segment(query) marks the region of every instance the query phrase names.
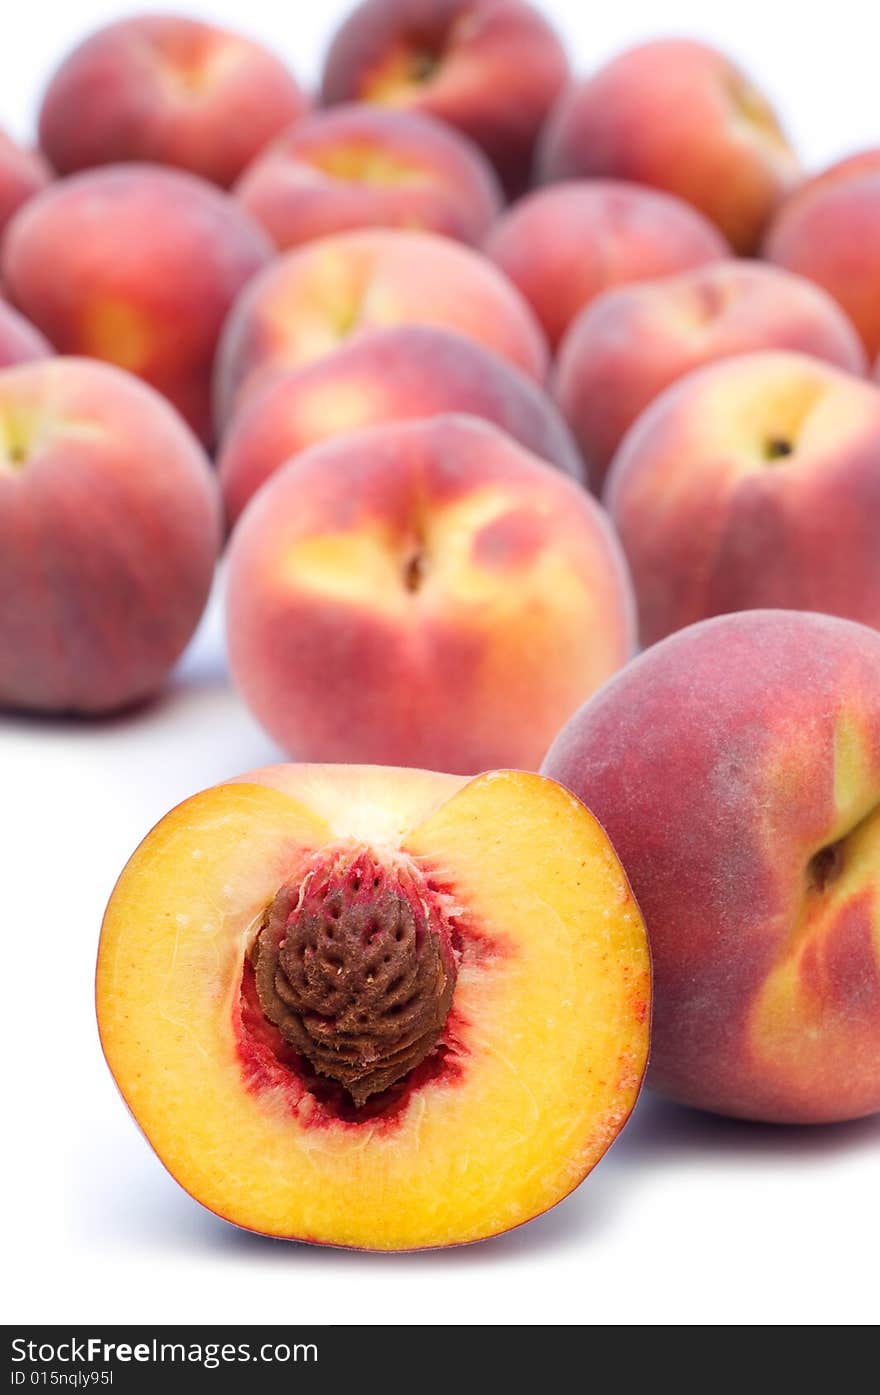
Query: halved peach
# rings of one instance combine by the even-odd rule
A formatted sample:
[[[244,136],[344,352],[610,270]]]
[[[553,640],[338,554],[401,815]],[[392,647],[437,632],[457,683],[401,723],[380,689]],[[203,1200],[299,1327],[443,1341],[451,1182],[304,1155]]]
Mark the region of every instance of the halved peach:
[[[159,1157],[178,1182],[209,1209],[240,1226],[275,1236],[379,1250],[444,1246],[489,1237],[542,1213],[576,1187],[609,1147],[633,1108],[645,1066],[649,1031],[649,958],[642,919],[611,845],[590,812],[562,787],[533,773],[498,771],[469,781],[447,775],[374,767],[278,766],[196,795],[167,816],[134,854],[115,888],[104,922],[98,963],[97,1008],[103,1049],[123,1096]]]

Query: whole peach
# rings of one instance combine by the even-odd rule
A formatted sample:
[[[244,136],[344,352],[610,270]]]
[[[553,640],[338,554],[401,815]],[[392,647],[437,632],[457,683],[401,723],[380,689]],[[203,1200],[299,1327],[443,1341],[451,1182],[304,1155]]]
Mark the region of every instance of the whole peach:
[[[305,111],[308,102],[293,77],[277,57],[247,38],[194,19],[168,14],[138,16],[113,22],[89,36],[64,61],[51,79],[42,104],[39,125],[41,146],[56,169],[64,175],[107,163],[152,161],[181,168],[227,188],[266,144]]]
[[[51,173],[39,154],[16,144],[4,131],[0,130],[0,237],[15,212],[50,182]]]
[[[659,393],[692,369],[732,355],[764,349],[788,349],[808,353],[859,375],[866,372],[866,359],[857,332],[833,299],[808,280],[756,262],[731,261],[717,263],[675,276],[609,290],[591,303],[573,323],[561,345],[556,365],[554,387],[556,398],[577,437],[593,488],[600,489],[613,456],[628,428]]]
[[[542,769],[582,797],[606,829],[626,870],[647,925],[656,979],[651,1082],[675,1100],[719,1113],[779,1123],[821,1123],[856,1118],[880,1109],[880,634],[842,619],[787,611],[754,611],[714,619],[686,630],[649,649],[580,710],[554,742]]]
[[[568,75],[568,64],[560,41],[542,14],[521,0],[363,0],[339,29],[329,48],[321,89],[325,105],[361,100],[429,114],[461,130],[486,152],[511,196],[528,185],[538,133]]]
[[[128,374],[90,359],[53,358],[0,371],[0,704],[44,712],[102,713],[153,695],[190,638],[207,600],[219,544],[219,500],[209,463],[192,435],[160,396]]]
[[[804,355],[778,352],[741,355],[696,371],[669,388],[645,411],[625,437],[608,476],[605,497],[632,569],[639,605],[641,638],[646,645],[694,621],[725,612],[770,607],[821,611],[880,626],[880,393],[876,386]]]
[[[229,317],[219,345],[215,379],[215,402],[218,425],[225,426],[244,397],[282,372],[317,360],[365,333],[402,324],[427,324],[454,330],[491,348],[542,382],[548,363],[547,347],[537,322],[516,289],[480,254],[439,235],[391,230],[362,230],[319,239],[278,258],[257,277],[238,300]]]
[[[232,303],[244,285],[270,259],[271,245],[262,230],[230,196],[192,175],[151,165],[119,165],[61,179],[26,204],[10,225],[2,247],[2,276],[10,297],[62,353],[78,353],[105,360],[137,374],[168,397],[204,441],[211,438],[211,376],[218,337]]]
[[[880,350],[880,149],[852,156],[803,184],[783,204],[769,228],[763,252],[772,261],[810,278],[833,296],[852,319],[871,358]]]
[[[682,197],[716,223],[739,253],[753,252],[776,204],[796,179],[799,167],[771,106],[743,72],[723,54],[704,44],[679,38],[645,43],[613,59],[588,80],[564,92],[541,137],[540,168],[545,180],[601,175],[651,185]]]
[[[321,236],[359,227],[396,227],[437,232],[473,244],[480,243],[500,211],[502,198],[492,167],[478,149],[445,124],[422,115],[354,103],[313,114],[275,142],[250,165],[236,188],[236,196],[282,251]]]
[[[678,272],[730,257],[730,248],[718,231],[698,213],[673,196],[612,180],[584,180],[560,184],[525,196],[500,219],[487,240],[486,253],[513,282],[533,308],[552,346],[557,346],[571,322],[584,307],[609,287]]]
[[[228,636],[232,675],[244,699],[272,737],[296,759],[420,765],[464,774],[498,766],[535,767],[560,723],[628,657],[632,642],[630,585],[615,539],[599,507],[581,488],[493,427],[473,418],[446,416],[418,422],[376,426],[313,448],[285,466],[255,495],[232,536],[228,578]]]
[[[17,364],[47,357],[53,353],[52,347],[42,334],[11,306],[0,298],[0,369]]]
[[[226,434],[217,464],[229,522],[233,524],[252,495],[281,465],[310,446],[352,430],[384,422],[420,419],[451,412],[473,415],[497,425],[531,451],[582,482],[583,468],[579,453],[557,409],[536,384],[507,361],[473,341],[448,331],[415,324],[369,334],[310,365],[285,373],[244,403]]]

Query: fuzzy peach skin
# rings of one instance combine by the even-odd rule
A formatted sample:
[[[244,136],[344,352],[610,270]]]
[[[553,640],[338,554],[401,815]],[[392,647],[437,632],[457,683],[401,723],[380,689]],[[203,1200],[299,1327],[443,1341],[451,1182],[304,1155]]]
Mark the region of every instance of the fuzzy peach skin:
[[[861,335],[870,358],[880,351],[880,149],[853,155],[801,185],[782,205],[766,235],[763,252],[771,261],[810,278],[831,294],[848,314]]]
[[[16,144],[4,131],[0,130],[0,237],[15,212],[50,182],[51,172],[39,154]]]
[[[880,637],[874,630],[836,618],[783,611],[754,611],[706,621],[649,649],[579,712],[556,739],[543,770],[589,800],[623,862],[647,923],[656,980],[651,1079],[656,1087],[679,1101],[724,1114],[779,1123],[821,1123],[856,1118],[880,1110]]]
[[[48,357],[53,353],[52,347],[43,335],[9,304],[0,297],[0,369],[20,363]]]
[[[280,766],[251,773],[189,799],[163,819],[136,851],[118,881],[103,921],[95,995],[102,1047],[119,1089],[145,1136],[176,1181],[214,1214],[253,1231],[314,1243],[386,1251],[461,1244],[489,1237],[536,1217],[576,1187],[606,1151],[627,1120],[644,1074],[650,1024],[650,968],[644,924],[612,847],[592,815],[563,788],[538,775],[502,770],[466,782],[448,775],[370,767]],[[424,1008],[428,965],[438,952],[446,994],[416,1063],[359,1106],[333,1077],[337,1059],[386,1060],[404,1033],[407,1012]],[[266,1011],[261,957],[273,925],[285,931],[274,985],[286,986],[285,1032]],[[321,1017],[308,1014],[313,999],[321,999]],[[320,1040],[321,1061],[305,1054]]]
[[[227,616],[231,670],[241,696],[275,741],[296,760],[387,762],[470,773],[500,765],[535,768],[557,729],[585,698],[626,660],[633,645],[631,590],[617,544],[601,510],[583,490],[487,423],[448,415],[423,422],[377,426],[313,448],[278,472],[255,496],[234,532],[229,553]]]
[[[451,412],[476,416],[498,426],[532,452],[582,482],[583,470],[580,454],[557,409],[537,385],[508,362],[473,341],[448,331],[417,325],[406,325],[362,337],[315,363],[285,373],[242,405],[224,438],[217,465],[229,523],[233,524],[252,495],[277,469],[306,448],[349,431],[381,423],[420,419]]]
[[[314,362],[367,332],[403,324],[427,324],[458,331],[500,354],[540,382],[545,378],[548,362],[547,346],[532,313],[513,286],[481,255],[438,235],[391,230],[363,230],[321,239],[280,257],[262,272],[239,298],[227,322],[219,345],[215,378],[215,409],[219,427],[225,426],[246,395],[284,371]]]
[[[356,99],[429,114],[459,129],[483,149],[495,167],[510,197],[528,187],[538,132],[569,75],[567,60],[559,39],[541,13],[519,0],[364,0],[345,21],[330,45],[321,90],[325,106]]]
[[[479,149],[444,124],[427,116],[353,103],[313,114],[277,140],[250,165],[234,191],[242,204],[266,230],[279,250],[286,250],[318,237],[354,228],[375,226],[434,231],[474,245],[480,243],[502,208],[502,196],[494,171]]]
[[[59,351],[103,359],[137,374],[168,397],[204,441],[211,439],[211,380],[217,340],[231,304],[248,280],[270,260],[272,248],[264,232],[232,198],[192,175],[148,165],[119,165],[62,179],[29,202],[10,224],[3,245],[0,266],[9,297],[44,332]]]
[[[557,346],[574,317],[600,293],[613,286],[679,272],[730,257],[730,248],[718,231],[689,206],[671,196],[614,180],[573,181],[531,193],[512,207],[498,222],[486,242],[486,253],[515,284],[535,312],[553,348]]]
[[[149,161],[179,167],[225,187],[230,186],[257,154],[274,136],[304,113],[308,103],[293,76],[274,54],[243,36],[194,19],[167,15],[141,15],[112,23],[90,35],[69,54],[50,80],[41,107],[39,124],[40,144],[54,167],[63,175],[110,163]]]
[[[123,371],[91,360],[57,357],[0,371],[0,704],[44,712],[103,713],[153,695],[190,638],[207,600],[220,541],[218,493],[210,466],[196,440],[159,395]]]
[[[876,386],[803,355],[758,352],[727,360],[689,375],[658,398],[625,437],[607,479],[605,501],[627,554],[639,603],[640,635],[646,645],[687,624],[724,612],[766,607],[822,611],[880,627],[880,393]]]
[[[695,368],[733,355],[765,349],[787,349],[811,354],[852,373],[864,375],[868,367],[857,332],[833,299],[808,280],[756,262],[729,261],[649,282],[612,289],[595,299],[572,324],[560,347],[554,374],[554,396],[575,433],[593,488],[600,489],[615,451],[635,419],[664,389]]]
[[[615,58],[586,81],[567,90],[559,100],[542,135],[539,166],[545,181],[600,175],[654,186],[684,198],[718,226],[738,253],[754,252],[773,209],[798,176],[798,162],[771,106],[744,73],[723,54],[709,46],[689,40],[675,39],[645,43]]]

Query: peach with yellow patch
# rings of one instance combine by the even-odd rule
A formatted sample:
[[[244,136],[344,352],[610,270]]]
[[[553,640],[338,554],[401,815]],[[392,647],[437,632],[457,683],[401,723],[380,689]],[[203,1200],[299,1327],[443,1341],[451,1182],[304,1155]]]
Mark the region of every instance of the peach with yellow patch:
[[[0,235],[2,235],[12,216],[30,199],[50,182],[51,172],[45,162],[39,154],[17,144],[4,131],[0,130]]]
[[[768,607],[823,611],[880,627],[880,556],[876,544],[880,522],[880,392],[872,384],[805,355],[778,352],[742,355],[696,371],[669,388],[645,411],[625,437],[607,479],[605,499],[629,560],[639,604],[641,638],[647,645],[682,626],[723,612]]]
[[[466,413],[492,422],[537,455],[579,480],[584,476],[579,452],[557,409],[535,382],[488,349],[458,334],[432,327],[409,325],[372,333],[301,369],[285,373],[242,405],[225,436],[217,464],[229,521],[234,522],[252,495],[279,467],[310,446],[347,432],[379,423],[418,419],[449,412]]]
[[[564,91],[542,134],[538,168],[546,180],[602,176],[649,185],[679,196],[715,223],[740,255],[754,252],[772,212],[799,175],[799,164],[773,108],[747,75],[725,55],[708,45],[685,39],[665,39],[639,45],[612,59],[589,79]]]
[[[247,281],[270,259],[271,245],[262,230],[231,197],[189,174],[148,165],[119,165],[62,179],[27,204],[11,223],[2,247],[2,275],[10,297],[61,352],[100,358],[136,374],[164,394],[205,441],[211,437],[211,375],[218,336],[233,301]]]
[[[490,426],[471,418],[440,417],[430,421],[374,427],[311,449],[277,473],[256,495],[232,537],[228,583],[229,652],[233,675],[242,696],[275,740],[296,760],[392,762],[469,773],[506,764],[534,769],[562,721],[630,655],[633,638],[630,587],[616,542],[600,509],[579,487]]]
[[[492,349],[538,380],[544,380],[548,362],[547,348],[537,323],[516,289],[476,252],[437,235],[396,230],[363,230],[322,238],[278,258],[260,274],[237,301],[220,340],[215,377],[215,400],[218,424],[225,425],[246,395],[288,369],[302,367],[338,349],[353,337],[403,324],[425,324],[452,329]]]
[[[478,245],[501,210],[502,196],[492,168],[478,149],[444,124],[425,116],[356,104],[315,113],[276,141],[250,165],[234,191],[243,205],[263,226],[279,249],[286,250],[316,238],[359,227],[382,226],[435,232]]]
[[[140,15],[109,24],[89,36],[69,54],[51,78],[41,106],[39,126],[41,146],[62,175],[109,163],[149,161],[179,167],[225,187],[230,186],[266,143],[306,111],[307,101],[292,75],[273,53],[243,36],[197,20],[175,15]]]
[[[209,1209],[242,1227],[276,1236],[374,1250],[401,1250],[466,1243],[496,1234],[538,1215],[570,1192],[599,1160],[624,1124],[637,1097],[649,1046],[650,974],[644,927],[620,865],[598,823],[570,794],[542,776],[499,771],[468,782],[445,775],[379,768],[283,766],[255,772],[191,798],[165,818],[136,851],[117,884],[103,924],[97,974],[97,1009],[103,1049],[121,1092],[153,1148],[178,1182]]]
[[[644,913],[652,950],[656,990],[651,1079],[659,1089],[684,1103],[735,1116],[781,1123],[823,1123],[880,1112],[880,637],[872,629],[835,618],[787,611],[753,611],[703,622],[651,648],[580,711],[554,742],[543,769],[589,802],[614,842]]]

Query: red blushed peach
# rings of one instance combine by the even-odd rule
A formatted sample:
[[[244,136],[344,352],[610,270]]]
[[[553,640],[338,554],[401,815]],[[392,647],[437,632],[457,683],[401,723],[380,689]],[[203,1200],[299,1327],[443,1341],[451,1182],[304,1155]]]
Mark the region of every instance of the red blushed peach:
[[[610,180],[575,181],[532,193],[515,205],[497,224],[486,244],[487,253],[522,293],[534,311],[554,348],[576,315],[600,293],[612,286],[682,271],[730,256],[730,248],[714,227],[687,205],[668,195]]]
[[[42,103],[39,126],[41,146],[56,169],[63,175],[110,163],[149,161],[179,167],[225,187],[231,185],[266,143],[306,111],[306,100],[292,75],[272,53],[244,37],[193,19],[172,15],[142,15],[113,23],[92,34],[68,56],[51,80]]]
[[[42,334],[11,306],[0,298],[0,369],[50,356],[53,352],[52,347]]]
[[[54,358],[0,371],[0,704],[38,711],[97,713],[119,708],[154,694],[191,636],[207,600],[219,544],[219,501],[209,462],[178,416],[160,397],[128,374],[91,360]]]
[[[15,212],[50,182],[51,173],[39,154],[18,145],[4,132],[0,129],[0,237]]]
[[[459,129],[483,149],[495,167],[509,195],[518,195],[529,183],[537,135],[569,72],[562,44],[545,19],[534,8],[517,0],[364,0],[347,19],[332,42],[325,65],[322,88],[324,104],[359,100],[432,115]]]
[[[627,660],[633,640],[630,586],[616,542],[598,506],[582,489],[486,423],[463,417],[440,417],[424,422],[378,426],[311,449],[276,474],[253,499],[232,536],[228,582],[228,635],[232,674],[245,701],[273,738],[297,760],[389,762],[470,773],[502,764],[534,769],[556,730],[586,696]]]
[[[369,331],[405,324],[427,324],[454,330],[494,350],[540,381],[545,377],[548,359],[546,343],[530,310],[513,286],[481,255],[438,235],[387,230],[364,230],[321,239],[277,259],[259,275],[237,301],[220,340],[215,377],[215,401],[218,424],[225,425],[244,396],[286,370],[305,366]]]
[[[880,149],[853,156],[803,184],[782,206],[767,233],[763,253],[772,261],[810,278],[832,295],[846,311],[860,333],[870,358],[880,350]]]
[[[212,366],[218,338],[230,306],[242,287],[271,257],[271,245],[262,230],[231,197],[193,176],[149,165],[127,165],[92,171],[57,182],[22,208],[9,227],[2,249],[2,275],[10,297],[60,351],[104,359],[136,374],[165,394],[204,440],[210,440]]]
[[[840,619],[796,612],[760,611],[713,619],[675,635],[644,653],[571,720],[550,750],[543,769],[588,800],[620,855],[646,920],[656,977],[651,1082],[675,1100],[723,1114],[781,1123],[821,1123],[854,1118],[880,1110],[880,637],[875,631]]]
[[[705,44],[679,39],[646,43],[615,58],[589,80],[564,92],[542,136],[540,167],[544,179],[554,180],[588,176],[605,176],[654,186],[682,197],[713,221],[740,254],[753,251],[775,206],[797,177],[798,164],[772,108],[746,75],[725,56]]]
[[[647,409],[624,439],[608,477],[605,498],[630,563],[639,604],[641,638],[646,645],[694,621],[725,612],[766,607],[823,611],[880,627],[880,394],[876,386],[800,354],[754,353],[698,370],[667,390]]]
[[[637,1097],[647,1055],[650,1018],[650,969],[644,926],[613,848],[589,812],[564,789],[533,773],[497,771],[468,782],[447,775],[377,768],[283,766],[259,771],[193,797],[167,816],[136,851],[116,885],[102,928],[95,993],[102,1046],[121,1093],[154,1150],[180,1185],[214,1213],[250,1230],[317,1243],[380,1250],[405,1250],[465,1243],[497,1234],[542,1213],[578,1185],[621,1130]]]
[[[599,489],[622,437],[638,416],[664,389],[696,367],[733,355],[764,349],[787,349],[808,353],[856,374],[866,373],[865,355],[854,327],[831,298],[807,280],[758,263],[728,261],[680,275],[611,290],[596,299],[572,324],[561,346],[555,372],[554,393],[576,436],[594,489]]]
[[[249,168],[235,190],[240,202],[264,227],[278,248],[286,250],[321,236],[355,228],[384,226],[437,232],[468,243],[479,244],[501,209],[501,194],[494,172],[479,150],[447,126],[426,116],[355,104],[317,113],[274,143]]]
[[[355,429],[386,422],[420,419],[451,412],[477,416],[496,425],[532,452],[582,482],[583,468],[578,451],[557,409],[535,383],[507,362],[475,342],[448,331],[420,326],[403,326],[364,337],[307,367],[284,374],[242,406],[225,437],[217,464],[229,522],[234,522],[252,495],[277,469],[306,448]]]

